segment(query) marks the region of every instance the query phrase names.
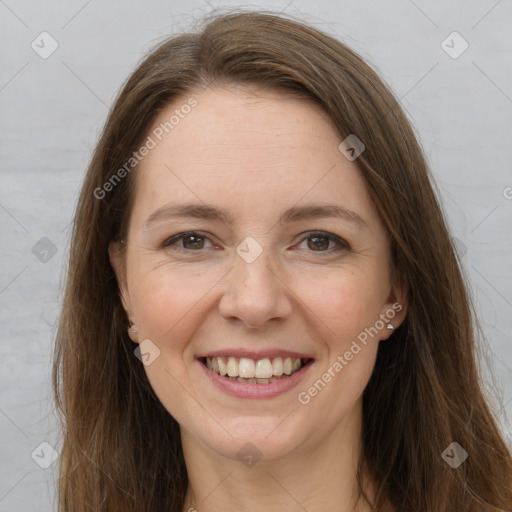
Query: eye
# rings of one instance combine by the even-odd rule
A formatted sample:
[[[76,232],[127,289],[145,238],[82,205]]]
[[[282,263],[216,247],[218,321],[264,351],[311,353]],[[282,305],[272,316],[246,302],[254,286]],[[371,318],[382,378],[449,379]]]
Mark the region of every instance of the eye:
[[[320,231],[310,232],[307,237],[303,238],[302,242],[307,241],[307,246],[311,251],[316,252],[329,253],[346,250],[350,250],[350,245],[343,239],[333,234]],[[330,243],[334,243],[338,247],[329,248]]]
[[[331,253],[346,250],[350,250],[350,245],[342,238],[330,233],[318,231],[307,233],[309,235],[302,239],[301,243],[307,241],[307,247],[311,252]],[[191,231],[180,233],[169,238],[162,244],[161,249],[170,248],[173,250],[193,252],[209,248],[205,246],[205,241],[212,242],[209,238],[196,231]],[[328,247],[332,244],[335,244],[335,247]],[[219,246],[213,245],[210,248]]]
[[[204,249],[205,241],[209,239],[197,232],[191,231],[189,232],[181,233],[174,236],[168,239],[162,244],[161,248],[168,248],[172,246],[172,249],[187,251],[191,251]],[[182,247],[178,246],[176,242],[182,242]]]

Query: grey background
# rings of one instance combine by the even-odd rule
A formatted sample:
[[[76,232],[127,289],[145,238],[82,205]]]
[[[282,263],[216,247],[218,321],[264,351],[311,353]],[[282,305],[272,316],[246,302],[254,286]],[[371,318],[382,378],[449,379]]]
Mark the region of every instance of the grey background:
[[[40,442],[47,442],[58,450],[59,442],[50,391],[51,352],[64,279],[63,270],[69,242],[69,224],[88,160],[114,95],[141,57],[164,36],[184,30],[205,14],[228,5],[271,9],[297,15],[347,42],[377,68],[395,92],[414,123],[438,183],[450,225],[459,247],[490,348],[498,395],[495,399],[505,434],[512,443],[512,429],[506,418],[512,416],[512,229],[512,175],[511,171],[512,79],[512,4],[509,0],[447,1],[402,0],[381,2],[367,0],[310,2],[302,0],[229,4],[199,1],[114,1],[84,0],[36,2],[25,0],[0,0],[0,98],[1,160],[0,219],[2,232],[0,288],[2,339],[0,363],[0,510],[23,512],[55,509],[56,463],[43,470],[37,463],[51,463],[51,449]],[[454,31],[458,31],[470,47],[456,59],[447,54],[440,45]],[[30,47],[45,30],[58,42],[58,49],[45,60]],[[453,55],[462,49],[463,42],[452,36],[445,41]]]

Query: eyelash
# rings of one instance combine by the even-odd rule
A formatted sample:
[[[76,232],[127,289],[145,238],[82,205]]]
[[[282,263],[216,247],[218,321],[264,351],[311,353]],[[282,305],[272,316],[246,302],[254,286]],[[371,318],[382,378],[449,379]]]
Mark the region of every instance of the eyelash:
[[[300,243],[311,238],[325,238],[338,244],[338,248],[325,250],[326,251],[310,251],[312,252],[316,252],[320,254],[332,254],[333,252],[346,251],[350,251],[351,249],[349,244],[342,238],[330,233],[321,231],[306,232],[307,236],[301,239]],[[177,246],[176,243],[188,237],[196,237],[209,240],[209,238],[196,231],[189,231],[175,235],[163,242],[161,248],[164,249],[175,246],[171,249],[183,252],[199,252],[204,249],[199,249],[196,251],[189,249],[185,249]]]

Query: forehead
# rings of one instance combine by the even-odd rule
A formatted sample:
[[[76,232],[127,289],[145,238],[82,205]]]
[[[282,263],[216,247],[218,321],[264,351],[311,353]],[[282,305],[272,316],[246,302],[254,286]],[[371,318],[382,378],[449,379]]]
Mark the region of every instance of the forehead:
[[[233,157],[237,156],[243,147],[246,157],[277,156],[280,148],[288,146],[296,152],[299,144],[317,152],[327,151],[337,146],[339,137],[334,125],[327,114],[312,100],[294,97],[287,93],[250,87],[234,87],[207,89],[199,93],[176,99],[162,111],[153,124],[152,132],[163,130],[161,140],[157,140],[159,148],[163,150],[172,150],[176,157],[193,146],[199,150],[188,156],[194,160],[206,160],[211,153],[228,164],[234,164]],[[192,96],[197,105],[189,111],[186,106]],[[293,155],[287,154],[286,157],[293,161]],[[161,152],[155,151],[152,156],[156,156]],[[284,160],[285,156],[281,155],[280,161]]]
[[[155,208],[173,200],[217,201],[221,207],[231,206],[250,213],[250,209],[281,207],[306,199],[310,201],[342,202],[344,207],[371,210],[372,206],[364,182],[355,163],[346,159],[338,149],[341,138],[329,116],[314,102],[274,91],[245,88],[208,89],[178,98],[160,112],[147,135],[155,145],[141,161],[135,172],[136,187],[134,212],[150,213],[147,208]]]

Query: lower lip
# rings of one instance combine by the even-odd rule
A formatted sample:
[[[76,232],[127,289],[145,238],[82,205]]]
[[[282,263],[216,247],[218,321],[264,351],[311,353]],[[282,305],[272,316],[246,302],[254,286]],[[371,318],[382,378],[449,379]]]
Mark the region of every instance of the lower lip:
[[[253,399],[272,398],[283,394],[290,390],[300,383],[315,360],[310,359],[301,369],[290,376],[268,384],[246,383],[241,383],[222,376],[210,369],[200,361],[197,362],[203,369],[209,379],[221,390],[227,394],[237,398]]]

